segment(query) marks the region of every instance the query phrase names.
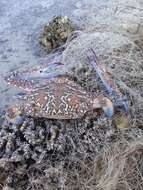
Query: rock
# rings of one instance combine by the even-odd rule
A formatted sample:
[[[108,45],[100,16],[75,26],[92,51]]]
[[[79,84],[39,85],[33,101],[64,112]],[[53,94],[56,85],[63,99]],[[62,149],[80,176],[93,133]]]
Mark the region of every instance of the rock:
[[[39,39],[40,44],[45,47],[48,51],[49,53],[52,50],[61,46],[65,43],[67,39],[75,29],[73,24],[70,19],[66,16],[56,16],[48,23],[50,24],[45,25],[44,29]]]
[[[117,128],[122,129],[127,129],[129,127],[129,123],[128,118],[126,115],[122,114],[115,114],[114,119],[113,117],[113,122]]]

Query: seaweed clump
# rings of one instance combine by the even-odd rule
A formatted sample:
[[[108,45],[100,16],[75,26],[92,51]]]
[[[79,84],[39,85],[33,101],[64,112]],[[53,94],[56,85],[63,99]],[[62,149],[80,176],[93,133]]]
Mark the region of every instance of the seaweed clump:
[[[71,20],[66,16],[55,16],[48,24],[44,26],[44,29],[39,39],[40,44],[49,52],[54,49],[59,47],[63,45],[71,34],[75,29],[75,28]]]

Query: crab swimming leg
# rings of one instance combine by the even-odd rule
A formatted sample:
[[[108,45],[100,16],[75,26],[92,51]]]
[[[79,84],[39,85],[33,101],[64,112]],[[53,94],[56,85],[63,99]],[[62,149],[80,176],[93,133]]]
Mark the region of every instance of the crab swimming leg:
[[[110,78],[111,78],[107,71],[107,69],[103,66],[105,65],[101,65],[98,60],[96,55],[93,49],[90,49],[90,53],[88,57],[90,63],[93,67],[95,69],[96,73],[102,84],[105,89],[105,90],[111,97],[115,99],[116,102],[119,102],[115,104],[117,105],[118,104],[119,106],[123,106],[124,111],[127,112],[128,112],[128,103],[126,97],[123,97],[116,85],[114,84]]]

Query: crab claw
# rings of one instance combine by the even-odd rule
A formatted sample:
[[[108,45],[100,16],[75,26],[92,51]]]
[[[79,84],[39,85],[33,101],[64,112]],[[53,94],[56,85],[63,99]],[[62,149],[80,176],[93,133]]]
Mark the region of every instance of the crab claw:
[[[112,117],[114,113],[114,108],[113,104],[110,99],[107,99],[109,98],[102,96],[98,96],[100,97],[95,98],[93,102],[93,107],[96,108],[102,108],[104,112],[107,117]]]
[[[114,113],[114,109],[113,104],[107,97],[105,101],[106,101],[106,102],[104,106],[102,108],[107,117],[112,117]]]

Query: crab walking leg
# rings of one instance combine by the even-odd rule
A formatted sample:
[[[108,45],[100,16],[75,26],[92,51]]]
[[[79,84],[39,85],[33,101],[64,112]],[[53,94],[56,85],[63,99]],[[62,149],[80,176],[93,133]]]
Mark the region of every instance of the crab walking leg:
[[[103,84],[106,90],[109,94],[114,96],[116,93],[115,89],[114,88],[112,83],[111,85],[111,81],[108,76],[107,76],[105,67],[102,66],[102,68],[98,61],[97,57],[95,53],[91,48],[88,57],[90,63],[93,67],[94,68],[95,68],[98,78],[99,77]]]

